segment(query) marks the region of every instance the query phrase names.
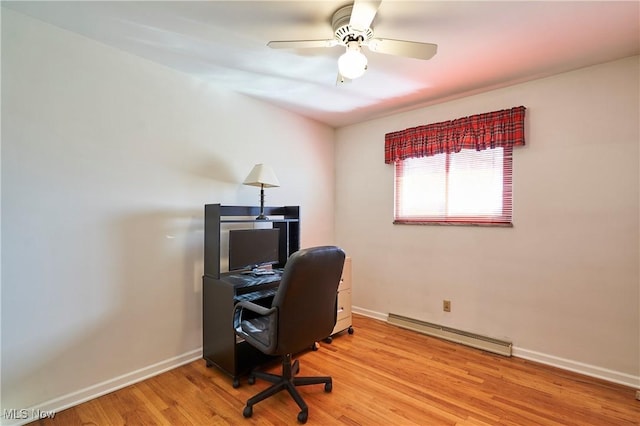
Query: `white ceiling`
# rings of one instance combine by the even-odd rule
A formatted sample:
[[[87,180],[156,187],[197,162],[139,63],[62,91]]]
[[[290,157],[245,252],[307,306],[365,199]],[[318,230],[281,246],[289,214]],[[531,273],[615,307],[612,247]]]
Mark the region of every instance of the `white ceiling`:
[[[218,1],[2,2],[2,5],[133,54],[189,74],[213,84],[245,94],[337,127],[420,106],[424,106],[459,97],[616,59],[640,54],[640,1],[586,1],[496,1],[413,1],[383,0],[372,25],[376,37],[436,43],[439,51],[430,61],[423,61],[363,51],[369,60],[369,68],[363,77],[348,84],[336,85],[337,59],[345,48],[307,49],[303,51],[277,50],[265,46],[269,40],[327,39],[332,37],[331,19],[332,13],[352,0],[332,1]]]

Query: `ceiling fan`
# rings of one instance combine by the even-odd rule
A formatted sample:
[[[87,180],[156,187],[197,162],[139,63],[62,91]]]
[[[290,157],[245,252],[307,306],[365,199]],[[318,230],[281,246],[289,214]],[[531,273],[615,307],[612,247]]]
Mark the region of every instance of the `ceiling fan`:
[[[331,47],[340,45],[346,47],[346,52],[338,59],[338,82],[342,82],[362,76],[367,68],[367,59],[362,53],[363,46],[374,52],[426,60],[431,58],[437,53],[437,45],[435,44],[401,40],[374,38],[374,30],[370,27],[382,0],[355,0],[353,4],[342,7],[333,14],[332,23],[334,34],[333,39],[315,40],[270,41],[267,45],[272,48],[281,49]]]

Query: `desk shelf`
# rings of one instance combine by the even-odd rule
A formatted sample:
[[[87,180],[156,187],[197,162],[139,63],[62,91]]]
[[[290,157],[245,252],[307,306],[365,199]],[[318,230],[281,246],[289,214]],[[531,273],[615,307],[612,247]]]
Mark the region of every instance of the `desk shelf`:
[[[249,225],[260,223],[270,223],[275,228],[279,229],[279,262],[274,267],[283,268],[289,256],[300,249],[300,211],[299,206],[264,207],[264,213],[270,219],[264,220],[256,220],[255,218],[260,212],[260,208],[252,206],[225,206],[218,204],[206,204],[205,209],[204,264],[204,275],[220,279],[220,250],[221,224],[243,223]]]
[[[255,223],[260,222],[258,223],[283,222],[299,222],[299,220],[297,219],[266,219],[262,220],[250,219],[243,219],[237,218],[239,219],[222,219],[221,218],[220,223]]]
[[[234,387],[239,386],[239,379],[256,367],[274,359],[274,357],[265,355],[244,341],[236,341],[233,325],[233,309],[236,302],[243,300],[249,300],[257,303],[268,300],[274,296],[280,281],[280,273],[290,255],[300,249],[300,221],[299,206],[265,207],[264,212],[270,218],[266,220],[247,219],[260,213],[260,207],[234,206],[225,206],[218,204],[207,204],[205,209],[203,300],[203,354],[207,367],[215,366],[232,377]],[[251,225],[258,223],[271,223],[273,227],[279,229],[279,262],[274,266],[277,274],[257,276],[220,272],[221,224],[230,224],[235,223]]]

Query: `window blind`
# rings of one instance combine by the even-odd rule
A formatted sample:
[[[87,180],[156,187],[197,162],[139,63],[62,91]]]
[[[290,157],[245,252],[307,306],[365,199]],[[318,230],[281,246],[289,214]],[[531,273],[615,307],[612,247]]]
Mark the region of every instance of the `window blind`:
[[[512,217],[512,148],[507,146],[477,151],[473,149],[463,149],[456,153],[444,153],[425,157],[409,158],[395,162],[395,200],[394,223],[476,224],[511,225]]]

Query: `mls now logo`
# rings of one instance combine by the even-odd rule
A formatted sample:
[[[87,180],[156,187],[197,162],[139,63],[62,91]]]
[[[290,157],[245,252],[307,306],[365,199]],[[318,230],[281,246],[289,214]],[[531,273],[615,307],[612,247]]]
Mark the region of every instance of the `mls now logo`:
[[[2,418],[9,420],[24,420],[32,418],[38,419],[51,418],[55,417],[55,412],[51,411],[45,411],[38,409],[29,410],[27,409],[3,409]]]
[[[6,419],[15,420],[28,419],[29,417],[29,410],[25,409],[4,409],[3,412],[3,418]]]

